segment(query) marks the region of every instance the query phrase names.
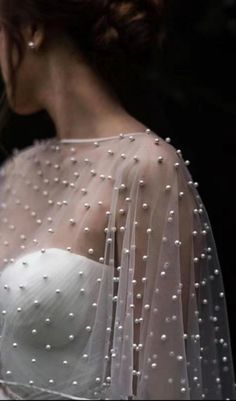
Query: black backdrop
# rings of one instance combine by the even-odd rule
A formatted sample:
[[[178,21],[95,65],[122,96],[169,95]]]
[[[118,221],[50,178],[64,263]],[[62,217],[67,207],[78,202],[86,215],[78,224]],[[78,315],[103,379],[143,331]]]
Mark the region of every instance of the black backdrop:
[[[190,171],[195,181],[199,182],[199,192],[208,211],[214,233],[223,273],[229,316],[233,351],[236,365],[236,326],[234,327],[234,313],[236,305],[235,286],[236,273],[235,258],[235,201],[234,188],[235,184],[236,106],[234,79],[236,64],[233,57],[236,49],[236,0],[172,0],[168,41],[163,53],[158,74],[149,77],[149,81],[132,90],[133,96],[127,94],[127,108],[139,119],[164,138],[171,137],[173,146],[182,150],[184,158],[191,160]],[[55,135],[53,124],[43,112],[29,117],[21,117],[14,115],[2,133],[1,143],[9,152],[14,148],[21,149],[32,144],[36,138],[47,138]],[[1,163],[4,158],[4,153],[0,158]]]

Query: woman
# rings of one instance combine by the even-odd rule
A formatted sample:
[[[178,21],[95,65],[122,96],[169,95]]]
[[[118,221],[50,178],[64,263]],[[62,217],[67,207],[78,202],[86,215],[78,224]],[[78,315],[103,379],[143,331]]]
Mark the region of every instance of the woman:
[[[213,235],[207,213],[181,153],[127,112],[115,94],[114,71],[129,67],[130,59],[136,61],[164,39],[164,4],[158,0],[141,1],[41,0],[0,0],[1,33],[0,44],[0,64],[10,106],[17,114],[28,115],[45,108],[55,124],[57,137],[36,143],[7,160],[0,172],[0,245],[1,267],[0,288],[1,334],[0,351],[2,395],[8,399],[235,399],[234,374],[223,282]]]

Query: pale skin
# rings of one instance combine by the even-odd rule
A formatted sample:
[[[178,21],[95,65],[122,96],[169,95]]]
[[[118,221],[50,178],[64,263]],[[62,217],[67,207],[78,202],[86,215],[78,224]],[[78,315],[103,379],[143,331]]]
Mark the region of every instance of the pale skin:
[[[108,88],[105,82],[95,73],[77,50],[66,37],[62,39],[46,39],[44,27],[40,25],[36,26],[27,25],[22,28],[25,48],[24,58],[17,75],[17,81],[16,102],[13,101],[9,79],[9,73],[6,61],[7,50],[7,37],[4,28],[0,26],[0,69],[5,84],[10,105],[13,111],[20,115],[28,115],[43,110],[47,111],[55,125],[58,139],[74,139],[110,137],[122,133],[143,132],[148,128],[127,112],[114,94]],[[28,45],[30,41],[34,43],[36,49],[31,49]],[[13,48],[13,59],[15,64],[17,55]]]

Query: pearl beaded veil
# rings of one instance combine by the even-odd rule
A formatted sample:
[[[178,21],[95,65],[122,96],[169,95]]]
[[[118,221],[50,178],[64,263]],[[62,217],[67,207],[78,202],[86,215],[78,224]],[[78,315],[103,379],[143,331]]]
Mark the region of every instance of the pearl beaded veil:
[[[33,146],[18,152],[1,167],[0,175],[0,377],[3,388],[11,399],[177,399],[235,399],[234,372],[224,286],[214,238],[207,212],[181,152],[151,131],[141,133],[123,134],[115,137],[74,141],[55,138],[36,142]]]

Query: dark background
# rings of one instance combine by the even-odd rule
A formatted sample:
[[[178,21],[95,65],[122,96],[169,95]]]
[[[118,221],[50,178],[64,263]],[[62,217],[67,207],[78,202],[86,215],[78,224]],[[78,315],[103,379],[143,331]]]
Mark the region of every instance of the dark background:
[[[158,72],[150,75],[148,79],[132,91],[133,96],[127,94],[127,106],[132,113],[163,138],[171,137],[174,147],[182,150],[184,158],[192,161],[189,169],[195,181],[199,182],[199,191],[210,218],[216,242],[223,273],[229,316],[233,351],[236,365],[236,328],[233,324],[236,307],[235,284],[236,275],[235,256],[235,190],[236,102],[234,79],[236,68],[235,58],[236,42],[236,0],[173,0],[169,20],[168,40],[161,57]],[[14,115],[2,133],[0,141],[9,152],[15,148],[21,149],[32,144],[35,139],[55,136],[54,125],[43,112],[29,117],[21,117]],[[4,158],[3,153],[0,157],[0,164]]]

